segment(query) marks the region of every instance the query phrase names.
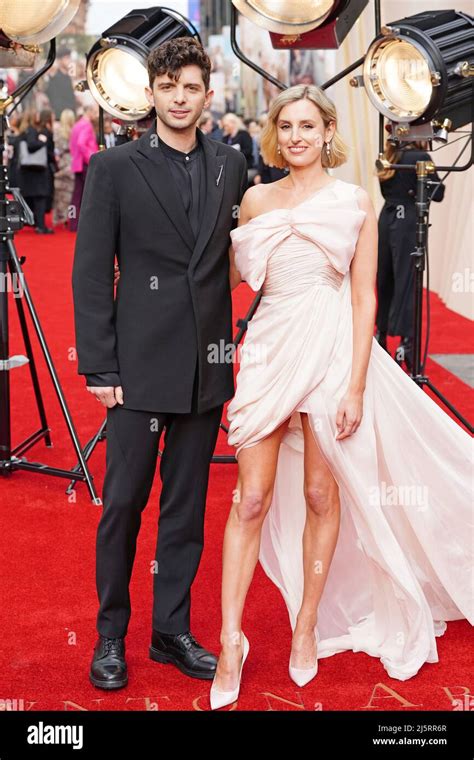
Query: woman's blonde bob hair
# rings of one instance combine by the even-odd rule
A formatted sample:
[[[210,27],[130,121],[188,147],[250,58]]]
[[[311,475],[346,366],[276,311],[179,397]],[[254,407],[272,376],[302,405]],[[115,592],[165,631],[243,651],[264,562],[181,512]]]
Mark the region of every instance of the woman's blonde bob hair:
[[[281,109],[288,104],[305,98],[313,102],[317,106],[326,128],[332,120],[336,125],[336,130],[330,144],[330,151],[329,156],[324,144],[321,151],[321,163],[324,168],[335,168],[346,162],[348,158],[348,148],[337,131],[337,115],[334,103],[326,96],[322,90],[315,85],[305,85],[301,84],[287,88],[272,101],[268,114],[268,120],[262,131],[260,148],[263,160],[268,165],[282,169],[288,166],[278,151],[278,133],[277,122]]]

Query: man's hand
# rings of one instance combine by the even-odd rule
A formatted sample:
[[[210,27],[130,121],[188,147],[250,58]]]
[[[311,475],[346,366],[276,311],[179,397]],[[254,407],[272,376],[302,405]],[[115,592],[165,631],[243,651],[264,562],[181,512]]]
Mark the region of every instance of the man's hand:
[[[97,400],[101,402],[104,407],[111,408],[118,404],[123,405],[123,391],[121,386],[113,387],[98,387],[86,386],[88,392],[90,392]]]

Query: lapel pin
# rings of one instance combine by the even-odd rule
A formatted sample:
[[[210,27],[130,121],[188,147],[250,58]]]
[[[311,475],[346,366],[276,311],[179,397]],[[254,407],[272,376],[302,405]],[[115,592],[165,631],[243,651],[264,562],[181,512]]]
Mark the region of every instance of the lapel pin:
[[[216,180],[216,186],[218,186],[222,173],[223,169],[223,165],[220,165],[220,169],[219,174]]]

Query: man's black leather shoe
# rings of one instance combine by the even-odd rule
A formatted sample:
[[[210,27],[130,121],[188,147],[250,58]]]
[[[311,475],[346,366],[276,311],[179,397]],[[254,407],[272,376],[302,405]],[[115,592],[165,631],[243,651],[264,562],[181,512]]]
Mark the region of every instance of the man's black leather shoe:
[[[217,657],[203,648],[195,639],[190,631],[179,634],[166,634],[153,630],[152,637],[152,643],[149,650],[149,655],[151,659],[157,662],[174,665],[185,674],[194,678],[212,680],[215,674],[217,663]]]
[[[128,681],[127,665],[125,658],[125,642],[124,638],[109,638],[99,635],[95,648],[89,676],[91,683],[98,688],[109,690],[122,688],[127,685]]]

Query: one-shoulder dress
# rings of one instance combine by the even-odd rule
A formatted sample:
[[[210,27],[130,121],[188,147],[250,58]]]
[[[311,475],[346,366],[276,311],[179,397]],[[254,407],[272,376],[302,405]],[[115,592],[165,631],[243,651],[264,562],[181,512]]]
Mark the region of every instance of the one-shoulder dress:
[[[446,621],[466,618],[473,624],[473,583],[472,440],[398,365],[373,338],[363,400],[363,419],[355,433],[344,440],[336,441],[336,411],[349,383],[352,359],[351,263],[366,214],[358,205],[357,185],[335,179],[292,209],[276,209],[263,213],[230,232],[238,271],[252,289],[263,293],[245,336],[235,395],[228,407],[229,441],[238,457],[241,449],[256,445],[289,418],[289,426],[281,444],[271,505],[264,520],[259,559],[265,572],[282,592],[293,630],[303,594],[302,537],[306,513],[303,485],[304,440],[299,412],[305,412],[320,449],[338,485],[341,505],[341,523],[337,544],[318,612],[318,658],[324,658],[346,650],[361,651],[380,659],[389,676],[403,681],[415,675],[423,664],[438,662],[436,638],[446,630]]]

